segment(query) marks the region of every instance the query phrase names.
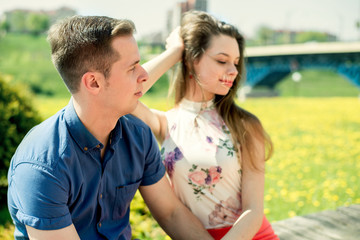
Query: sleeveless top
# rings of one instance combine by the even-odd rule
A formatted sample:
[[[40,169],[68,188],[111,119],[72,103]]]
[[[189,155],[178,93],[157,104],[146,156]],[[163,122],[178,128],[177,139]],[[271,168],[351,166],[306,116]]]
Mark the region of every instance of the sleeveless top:
[[[168,124],[168,131],[161,147],[161,154],[163,162],[167,170],[168,177],[175,193],[179,198],[200,220],[207,229],[218,228],[233,225],[241,213],[241,165],[239,164],[237,150],[233,145],[230,133],[223,120],[217,112],[213,100],[206,102],[192,102],[184,98],[176,107],[166,112],[166,116]]]

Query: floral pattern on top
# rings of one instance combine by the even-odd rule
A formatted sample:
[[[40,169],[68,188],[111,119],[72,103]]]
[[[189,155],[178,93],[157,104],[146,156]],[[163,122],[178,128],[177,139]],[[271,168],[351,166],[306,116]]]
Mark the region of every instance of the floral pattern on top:
[[[215,107],[214,100],[206,102],[194,102],[183,98],[178,105],[166,113],[166,117],[168,125],[168,130],[161,147],[161,154],[162,160],[167,170],[167,174],[174,192],[179,198],[198,218],[206,228],[219,228],[233,225],[238,217],[241,207],[241,202],[238,195],[241,191],[241,164],[237,156],[241,148],[233,143],[231,134],[223,119],[218,113]]]
[[[219,143],[218,148],[223,148],[227,149],[228,153],[227,151],[227,156],[234,156],[234,152],[236,151],[230,139],[222,140],[224,139],[219,139]]]
[[[215,226],[219,224],[234,223],[239,217],[242,211],[240,207],[241,198],[241,194],[239,192],[238,195],[237,199],[230,197],[226,200],[225,201],[221,200],[220,203],[215,205],[215,209],[210,213],[209,218],[209,225],[211,226]]]
[[[204,189],[209,189],[207,190],[211,193],[213,189],[216,185],[222,178],[221,174],[222,170],[220,166],[212,166],[208,169],[200,168],[202,169],[198,170],[198,166],[194,164],[193,164],[191,169],[189,170],[188,177],[188,184],[192,186],[193,189],[197,199],[200,200],[201,196],[204,195]]]
[[[183,155],[179,148],[175,146],[174,150],[166,153],[164,148],[161,149],[161,155],[163,159],[163,162],[166,168],[169,177],[172,177],[172,174],[174,170],[176,161],[183,159]]]

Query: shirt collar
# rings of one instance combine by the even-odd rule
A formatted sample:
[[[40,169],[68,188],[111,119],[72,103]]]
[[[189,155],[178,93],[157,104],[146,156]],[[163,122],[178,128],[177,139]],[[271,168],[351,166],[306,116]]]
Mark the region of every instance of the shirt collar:
[[[64,117],[70,133],[75,141],[79,146],[84,153],[94,148],[99,148],[101,149],[105,146],[93,136],[82,123],[77,114],[74,107],[72,97],[69,103],[65,110]],[[118,142],[122,138],[121,123],[119,119],[116,124],[115,128],[111,131],[109,141],[109,145],[112,146]]]
[[[180,107],[189,111],[192,112],[198,113],[203,111],[205,110],[209,110],[214,108],[214,99],[212,99],[208,101],[200,102],[196,102],[183,98],[179,104]]]

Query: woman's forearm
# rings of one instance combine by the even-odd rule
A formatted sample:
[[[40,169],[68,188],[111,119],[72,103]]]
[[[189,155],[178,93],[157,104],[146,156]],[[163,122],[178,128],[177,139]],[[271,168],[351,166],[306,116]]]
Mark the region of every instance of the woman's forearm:
[[[179,47],[174,47],[166,50],[161,54],[157,56],[153,59],[149,61],[142,65],[147,72],[148,72],[149,78],[146,82],[143,83],[143,93],[147,92],[156,81],[167,71],[173,66],[181,59],[182,52],[182,48],[181,46]]]
[[[263,218],[264,215],[262,211],[258,210],[245,210],[241,215],[237,221],[235,223],[231,229],[222,239],[223,240],[248,240],[252,239],[257,232],[261,226]]]
[[[181,60],[182,54],[184,47],[183,41],[179,34],[180,32],[180,27],[178,27],[170,33],[166,40],[166,50],[162,53],[146,63],[142,65],[148,73],[149,77],[148,81],[143,83],[143,93],[149,90],[154,83],[167,71],[179,61]]]

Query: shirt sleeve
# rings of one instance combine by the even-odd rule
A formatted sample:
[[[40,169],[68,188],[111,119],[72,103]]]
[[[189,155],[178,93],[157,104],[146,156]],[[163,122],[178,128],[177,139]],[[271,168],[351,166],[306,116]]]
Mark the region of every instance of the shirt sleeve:
[[[72,224],[72,221],[69,209],[67,205],[68,193],[66,189],[66,181],[57,175],[56,171],[52,171],[45,167],[29,163],[22,163],[15,168],[9,184],[9,194],[11,194],[12,202],[17,209],[16,217],[18,221],[25,225],[41,230],[52,230],[64,228]]]
[[[149,147],[146,155],[145,156],[145,166],[143,178],[141,184],[143,186],[155,184],[157,182],[165,175],[165,168],[161,160],[161,156],[157,142],[149,127],[147,134],[149,145]]]

